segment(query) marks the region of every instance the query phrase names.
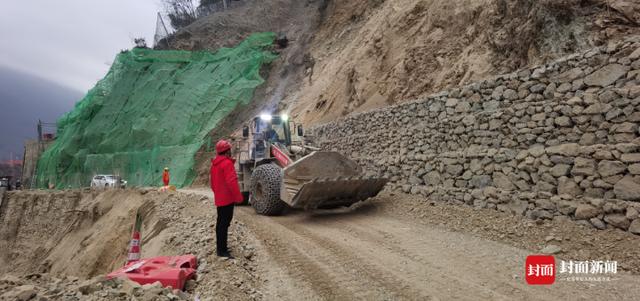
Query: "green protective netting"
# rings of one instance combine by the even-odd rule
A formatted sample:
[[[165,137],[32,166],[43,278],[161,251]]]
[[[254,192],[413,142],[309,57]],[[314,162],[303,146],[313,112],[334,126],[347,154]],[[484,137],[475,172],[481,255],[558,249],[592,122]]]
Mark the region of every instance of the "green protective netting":
[[[56,141],[43,154],[38,162],[36,176],[37,186],[43,188],[53,185],[57,188],[76,188],[90,185],[91,178],[97,174],[118,174],[134,186],[161,186],[161,175],[163,167],[169,167],[171,172],[171,184],[180,187],[191,184],[195,176],[194,167],[194,156],[206,141],[208,134],[223,119],[240,105],[245,105],[251,101],[255,88],[264,82],[259,73],[262,66],[277,58],[270,49],[275,37],[275,33],[258,33],[252,35],[235,48],[222,48],[216,52],[162,51],[147,49],[133,49],[119,54],[107,75],[68,113],[59,120]]]

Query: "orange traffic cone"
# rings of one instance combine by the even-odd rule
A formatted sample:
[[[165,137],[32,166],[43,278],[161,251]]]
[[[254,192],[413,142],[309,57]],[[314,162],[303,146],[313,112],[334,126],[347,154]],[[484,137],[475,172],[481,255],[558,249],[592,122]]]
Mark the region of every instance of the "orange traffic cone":
[[[141,257],[140,242],[140,234],[142,221],[141,217],[139,213],[137,213],[133,231],[132,238],[130,242],[128,255],[127,264],[138,261]]]

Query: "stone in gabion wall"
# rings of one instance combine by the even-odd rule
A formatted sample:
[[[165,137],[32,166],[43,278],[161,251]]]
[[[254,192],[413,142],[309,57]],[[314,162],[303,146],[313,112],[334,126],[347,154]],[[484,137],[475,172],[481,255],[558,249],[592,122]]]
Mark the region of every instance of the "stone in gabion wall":
[[[433,95],[425,99],[355,115],[314,128],[315,140],[322,148],[340,151],[354,159],[372,174],[389,178],[392,187],[411,193],[447,199],[485,208],[493,208],[537,218],[551,218],[563,215],[579,220],[586,220],[575,216],[575,210],[560,209],[560,203],[573,202],[572,207],[581,208],[579,204],[592,206],[597,214],[589,214],[588,222],[599,228],[608,225],[640,233],[640,222],[636,215],[640,204],[627,201],[640,201],[640,37],[633,37],[624,42],[573,55],[539,67],[511,73]]]

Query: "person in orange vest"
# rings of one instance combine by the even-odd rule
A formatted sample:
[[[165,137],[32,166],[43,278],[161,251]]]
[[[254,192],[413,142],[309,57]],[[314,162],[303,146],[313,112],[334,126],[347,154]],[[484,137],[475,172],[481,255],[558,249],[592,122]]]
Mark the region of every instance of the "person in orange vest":
[[[162,179],[165,187],[169,185],[170,178],[169,169],[168,167],[165,167],[163,172]]]

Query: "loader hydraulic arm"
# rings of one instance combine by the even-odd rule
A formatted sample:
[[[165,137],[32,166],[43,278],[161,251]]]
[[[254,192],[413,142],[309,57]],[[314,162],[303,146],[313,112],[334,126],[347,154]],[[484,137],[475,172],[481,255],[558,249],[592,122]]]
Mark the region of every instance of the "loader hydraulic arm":
[[[277,160],[278,164],[281,168],[284,168],[291,164],[292,162],[291,158],[275,144],[271,144],[271,155]]]

